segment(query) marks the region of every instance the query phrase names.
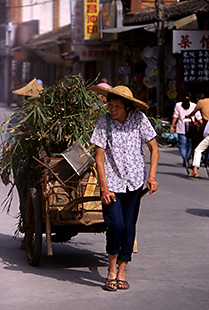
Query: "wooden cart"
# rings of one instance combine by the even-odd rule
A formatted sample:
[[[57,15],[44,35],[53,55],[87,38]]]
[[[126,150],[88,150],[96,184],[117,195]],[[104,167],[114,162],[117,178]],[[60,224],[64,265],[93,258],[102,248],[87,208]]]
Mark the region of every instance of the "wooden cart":
[[[42,243],[42,235],[46,233],[47,253],[49,256],[53,255],[52,242],[65,242],[69,240],[74,236],[81,232],[87,232],[96,233],[103,232],[107,229],[103,220],[99,186],[97,180],[97,174],[94,163],[80,177],[64,158],[46,158],[42,162],[35,158],[36,162],[44,169],[40,181],[36,187],[30,187],[25,208],[25,225],[26,251],[29,265],[38,266],[41,257]]]

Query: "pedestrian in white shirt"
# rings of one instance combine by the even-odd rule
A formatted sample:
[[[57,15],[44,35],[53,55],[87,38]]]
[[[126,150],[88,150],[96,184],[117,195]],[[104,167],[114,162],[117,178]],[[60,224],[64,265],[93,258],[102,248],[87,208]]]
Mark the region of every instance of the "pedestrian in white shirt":
[[[178,135],[178,146],[181,156],[183,160],[183,165],[185,168],[186,164],[187,147],[190,141],[189,140],[186,136],[185,133],[185,122],[189,122],[189,119],[184,118],[193,111],[196,106],[196,104],[190,101],[190,95],[189,93],[185,93],[182,98],[182,102],[177,102],[175,106],[171,125],[170,129],[170,133],[174,133],[175,131],[174,127],[176,123],[176,132]],[[201,121],[202,117],[200,112],[198,111],[192,119],[195,120],[195,118],[199,121]]]

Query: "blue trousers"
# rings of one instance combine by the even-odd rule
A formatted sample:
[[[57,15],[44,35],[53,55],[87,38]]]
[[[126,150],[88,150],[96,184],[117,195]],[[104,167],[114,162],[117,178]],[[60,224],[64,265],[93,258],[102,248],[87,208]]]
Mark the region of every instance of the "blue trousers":
[[[130,191],[127,189],[126,193],[115,193],[116,198],[116,202],[112,202],[111,205],[107,205],[103,204],[103,214],[104,220],[107,226],[106,237],[106,249],[107,253],[113,255],[118,254],[118,259],[124,261],[131,261],[131,255],[132,255],[135,236],[136,230],[136,224],[139,211],[140,202],[141,198],[142,187],[135,191]]]
[[[186,156],[188,159],[190,155],[192,150],[189,151],[190,154],[187,155],[186,153],[187,151],[187,147],[190,141],[184,134],[178,134],[178,146],[181,156],[183,159],[183,161],[186,161]]]

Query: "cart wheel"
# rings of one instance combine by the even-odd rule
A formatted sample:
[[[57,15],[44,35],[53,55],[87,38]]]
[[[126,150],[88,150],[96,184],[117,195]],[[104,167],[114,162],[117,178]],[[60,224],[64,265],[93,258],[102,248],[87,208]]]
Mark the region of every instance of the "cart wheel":
[[[173,146],[173,144],[168,142],[168,140],[162,136],[162,134],[168,132],[169,128],[168,125],[163,125],[165,124],[158,125],[158,123],[155,127],[155,130],[157,134],[156,139],[158,146],[164,148],[169,148]]]
[[[37,266],[39,263],[41,254],[42,246],[42,213],[41,206],[38,195],[37,191],[35,188],[31,188],[29,191],[26,204],[26,228],[25,232],[26,244],[26,249],[28,261],[29,264],[33,266]]]

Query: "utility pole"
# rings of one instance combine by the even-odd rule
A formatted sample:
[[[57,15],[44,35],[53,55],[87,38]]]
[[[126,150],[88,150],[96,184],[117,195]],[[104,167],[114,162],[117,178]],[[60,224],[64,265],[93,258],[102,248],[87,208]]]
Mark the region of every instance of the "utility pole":
[[[60,10],[60,0],[53,0],[53,30],[59,28],[60,24],[59,16]]]
[[[6,26],[6,49],[5,68],[5,100],[8,106],[11,104],[11,95],[10,91],[11,79],[11,30],[12,32],[11,25],[11,0],[9,0],[8,3],[7,10],[6,15],[7,13]]]
[[[155,0],[155,4],[157,16],[158,23],[157,32],[158,52],[158,63],[157,65],[158,69],[158,73],[157,80],[158,78],[157,89],[157,116],[160,117],[164,116],[164,92],[165,82],[164,61],[164,0]]]

